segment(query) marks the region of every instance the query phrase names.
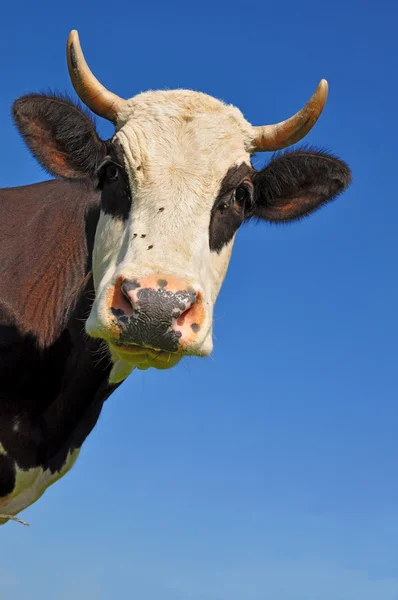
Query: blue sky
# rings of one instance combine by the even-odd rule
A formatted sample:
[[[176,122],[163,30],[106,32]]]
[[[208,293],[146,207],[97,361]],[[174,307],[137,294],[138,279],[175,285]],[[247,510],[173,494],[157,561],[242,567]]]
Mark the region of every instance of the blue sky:
[[[306,142],[327,148],[349,162],[355,182],[344,196],[303,222],[287,226],[249,225],[239,232],[228,275],[216,306],[214,355],[208,359],[192,359],[167,372],[134,373],[109,400],[73,471],[46,493],[39,502],[22,514],[31,524],[30,529],[11,523],[0,530],[0,599],[103,600],[122,597],[159,600],[398,600],[398,509],[397,242],[397,35],[398,8],[394,2],[257,2],[249,4],[216,0],[194,3],[76,1],[58,3],[10,3],[2,10],[0,115],[3,142],[0,149],[2,186],[25,184],[47,178],[24,147],[8,117],[12,100],[26,92],[53,89],[72,92],[66,69],[65,44],[69,29],[78,28],[85,56],[100,81],[125,98],[147,89],[185,87],[200,90],[237,105],[254,125],[283,120],[304,104],[324,76],[331,88],[326,109]],[[112,126],[98,119],[99,133],[109,137]],[[256,167],[263,165],[268,156],[257,155]]]

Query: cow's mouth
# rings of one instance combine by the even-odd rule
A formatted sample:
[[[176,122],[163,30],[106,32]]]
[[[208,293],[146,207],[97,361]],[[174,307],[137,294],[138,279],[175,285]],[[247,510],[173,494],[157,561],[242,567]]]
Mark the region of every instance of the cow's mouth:
[[[143,370],[153,367],[159,369],[166,369],[174,367],[179,362],[184,355],[181,353],[174,353],[145,347],[133,344],[122,344],[115,342],[111,342],[110,346],[112,350],[119,358],[137,368]]]

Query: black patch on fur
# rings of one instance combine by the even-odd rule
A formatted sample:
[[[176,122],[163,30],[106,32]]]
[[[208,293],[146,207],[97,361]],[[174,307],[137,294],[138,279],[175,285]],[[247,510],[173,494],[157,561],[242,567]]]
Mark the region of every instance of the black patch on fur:
[[[15,485],[16,479],[16,474],[14,462],[6,455],[0,454],[0,498],[9,495],[13,490]],[[1,506],[0,511],[1,513]]]
[[[115,219],[127,220],[130,213],[132,200],[130,185],[127,173],[124,167],[124,162],[123,151],[119,143],[113,142],[109,152],[109,158],[101,167],[99,174],[99,186],[101,190],[101,208],[104,213],[111,216]],[[112,165],[116,166],[118,170],[118,175],[116,179],[107,179],[107,166]]]
[[[181,332],[172,330],[172,320],[177,319],[196,302],[196,292],[192,289],[179,291],[175,293],[164,289],[141,288],[137,293],[137,301],[133,307],[134,311],[125,323],[121,323],[122,334],[119,339],[120,344],[135,344],[169,352],[177,352]]]
[[[268,165],[254,174],[253,179],[255,194],[255,201],[253,210],[247,214],[248,219],[253,216],[270,221],[277,222],[291,221],[307,215],[338,196],[351,184],[351,172],[346,163],[334,156],[321,150],[308,148],[297,149],[275,154]]]
[[[44,350],[38,348],[33,336],[21,336],[12,328],[17,335],[7,352],[1,358],[0,439],[8,455],[22,469],[41,467],[55,473],[61,470],[70,452],[80,447],[96,423],[104,401],[115,388],[107,383],[111,367],[110,360],[102,353],[103,359],[99,365],[101,341],[88,338],[82,328],[83,318],[87,316],[92,296],[91,284],[90,291],[84,294],[67,327],[55,343]],[[10,481],[10,465],[0,461],[0,482]],[[13,427],[18,422],[18,428]]]
[[[235,166],[229,169],[223,180],[217,197],[212,209],[209,231],[209,242],[211,251],[220,252],[225,245],[229,243],[232,238],[244,219],[245,203],[235,202],[229,206],[224,206],[228,202],[235,191],[244,180],[250,178],[252,171],[252,167],[243,162],[240,166]]]
[[[97,168],[106,154],[107,148],[106,142],[100,139],[96,131],[94,122],[90,114],[66,97],[53,94],[29,94],[18,99],[14,102],[12,110],[14,120],[20,132],[31,151],[44,168],[51,174],[61,177],[72,179],[90,178],[95,179]]]

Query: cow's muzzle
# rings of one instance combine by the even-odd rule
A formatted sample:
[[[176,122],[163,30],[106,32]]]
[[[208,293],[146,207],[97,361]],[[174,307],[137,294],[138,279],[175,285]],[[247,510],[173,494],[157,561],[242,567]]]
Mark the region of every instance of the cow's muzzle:
[[[199,288],[177,279],[165,276],[153,276],[140,279],[132,279],[120,278],[115,284],[109,309],[114,327],[118,330],[119,334],[114,344],[125,350],[130,346],[136,346],[160,352],[173,353],[189,353],[189,349],[195,347],[205,320],[205,311],[203,303],[203,295]],[[134,347],[133,352],[137,351]]]

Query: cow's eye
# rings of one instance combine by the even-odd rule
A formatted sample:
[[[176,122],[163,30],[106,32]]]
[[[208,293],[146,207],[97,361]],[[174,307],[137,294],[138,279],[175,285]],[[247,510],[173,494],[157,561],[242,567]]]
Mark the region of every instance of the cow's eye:
[[[243,205],[249,199],[250,195],[249,191],[247,187],[242,185],[237,188],[235,192],[235,199],[238,203]]]
[[[230,197],[225,200],[220,206],[220,210],[223,211],[236,206],[237,209],[244,209],[246,204],[250,201],[250,192],[247,186],[244,185],[240,186],[232,193]]]
[[[115,164],[111,163],[106,166],[105,171],[106,180],[109,181],[114,181],[118,178],[119,172],[118,173],[118,168]]]

